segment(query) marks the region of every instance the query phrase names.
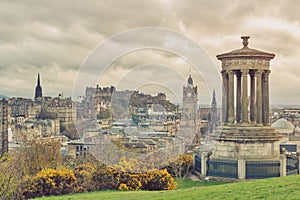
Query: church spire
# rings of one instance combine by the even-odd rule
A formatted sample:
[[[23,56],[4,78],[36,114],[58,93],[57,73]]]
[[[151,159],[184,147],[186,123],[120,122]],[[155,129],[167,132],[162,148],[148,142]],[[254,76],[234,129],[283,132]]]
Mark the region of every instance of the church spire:
[[[213,91],[213,95],[211,105],[210,120],[210,127],[209,129],[211,134],[214,130],[215,130],[218,125],[218,120],[217,105],[215,92],[215,88]]]
[[[35,101],[38,97],[42,97],[42,88],[40,84],[40,74],[38,73],[37,85],[35,89]]]
[[[216,102],[215,89],[213,91],[212,104],[212,105],[216,105],[217,103]]]
[[[38,86],[40,86],[40,74],[38,73],[37,87]]]

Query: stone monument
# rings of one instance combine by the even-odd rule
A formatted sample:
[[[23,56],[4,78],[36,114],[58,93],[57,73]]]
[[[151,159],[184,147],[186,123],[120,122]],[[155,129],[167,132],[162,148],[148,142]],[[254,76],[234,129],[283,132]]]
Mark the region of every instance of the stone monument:
[[[284,175],[283,169],[284,165],[280,156],[280,146],[279,142],[281,135],[270,126],[269,111],[269,90],[270,60],[274,58],[274,54],[252,49],[248,47],[248,43],[249,36],[242,36],[243,47],[224,54],[217,55],[217,59],[222,62],[222,70],[221,72],[223,81],[222,102],[222,120],[223,124],[219,127],[215,145],[212,151],[207,155],[201,155],[202,176],[215,176],[219,177],[240,179],[263,178],[278,176]]]

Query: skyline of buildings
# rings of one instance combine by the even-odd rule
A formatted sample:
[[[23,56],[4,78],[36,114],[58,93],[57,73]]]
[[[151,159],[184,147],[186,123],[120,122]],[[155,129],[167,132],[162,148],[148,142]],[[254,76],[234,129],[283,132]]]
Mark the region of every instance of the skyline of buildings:
[[[175,156],[184,152],[192,153],[203,152],[198,156],[204,156],[201,162],[204,167],[200,174],[240,179],[265,177],[264,169],[256,172],[256,162],[263,163],[268,172],[267,177],[278,176],[284,176],[289,173],[295,173],[296,167],[292,166],[290,171],[283,172],[286,163],[280,160],[283,146],[297,150],[298,134],[299,116],[300,110],[294,109],[295,116],[289,114],[284,121],[280,118],[271,125],[269,121],[277,115],[269,111],[269,62],[276,55],[248,48],[248,36],[243,36],[243,48],[216,56],[222,61],[223,94],[222,99],[222,118],[217,106],[216,95],[214,90],[209,109],[204,108],[207,113],[203,115],[203,109],[199,104],[201,100],[201,95],[191,75],[187,76],[187,82],[182,88],[182,107],[173,104],[168,100],[166,94],[160,92],[155,96],[131,90],[119,91],[114,86],[108,87],[86,87],[86,93],[78,102],[60,93],[55,97],[43,96],[41,78],[39,72],[37,78],[34,99],[16,98],[3,99],[2,118],[1,152],[7,152],[11,144],[17,146],[23,143],[24,139],[39,140],[46,138],[57,138],[61,143],[61,149],[66,154],[74,156],[86,156],[89,150],[100,160],[105,156],[111,157],[105,153],[109,143],[101,143],[108,140],[119,147],[119,153],[124,153],[123,149],[131,149],[136,153],[148,153],[153,151],[167,157]],[[206,153],[201,150],[202,144],[209,144],[204,140],[212,138],[217,142],[212,151]],[[281,129],[287,126],[291,127],[283,142],[282,138],[285,133],[279,133],[276,129]],[[254,162],[253,167],[248,165]],[[247,96],[250,92],[250,100]],[[236,148],[237,144],[242,148]],[[220,129],[216,128],[221,124]]]
[[[19,98],[30,99],[34,100],[38,97],[42,96],[43,95],[42,88],[40,73],[38,73],[37,76],[36,84],[35,89],[32,93],[32,97],[28,96],[7,96],[0,94],[0,99],[4,98],[7,99],[14,99]],[[218,106],[218,108],[221,108],[221,100],[216,93],[215,89],[211,90],[212,94],[210,99],[212,99],[208,102],[199,102],[199,106],[206,107],[212,106],[211,105],[211,100],[214,98]],[[300,108],[300,103],[292,104],[285,103],[273,104],[270,103],[270,109],[274,108],[275,110],[281,108],[286,108],[284,109],[293,108]],[[54,97],[58,95],[63,95],[63,92],[61,92],[57,91],[57,94],[52,96],[53,95],[47,95],[47,91],[45,96],[50,97]],[[72,101],[80,101],[80,98],[86,95],[86,91],[85,90],[85,94],[79,96],[75,99],[72,99]],[[177,102],[179,101],[174,102],[170,101],[176,105],[182,106],[182,102]],[[153,92],[149,93],[146,92],[145,94],[153,95]],[[163,92],[161,91],[156,91],[157,94]],[[92,86],[86,86],[86,88],[92,88]],[[130,89],[125,89],[129,91],[135,91]],[[101,87],[106,88],[108,87],[107,86],[103,86]],[[113,87],[116,88],[113,86],[108,86],[109,87]],[[166,97],[170,100],[168,96]],[[155,92],[157,89],[156,87]],[[272,96],[269,97],[272,98]]]

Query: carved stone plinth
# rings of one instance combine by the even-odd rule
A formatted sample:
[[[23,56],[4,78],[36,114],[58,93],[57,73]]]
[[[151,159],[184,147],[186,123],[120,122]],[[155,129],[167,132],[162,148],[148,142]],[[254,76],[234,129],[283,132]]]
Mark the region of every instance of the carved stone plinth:
[[[223,126],[218,129],[219,134],[214,138],[217,142],[212,152],[211,158],[222,159],[237,159],[241,158],[246,159],[270,159],[279,158],[280,154],[279,141],[281,137],[278,132],[275,131],[275,129],[269,126],[255,127],[257,126]]]

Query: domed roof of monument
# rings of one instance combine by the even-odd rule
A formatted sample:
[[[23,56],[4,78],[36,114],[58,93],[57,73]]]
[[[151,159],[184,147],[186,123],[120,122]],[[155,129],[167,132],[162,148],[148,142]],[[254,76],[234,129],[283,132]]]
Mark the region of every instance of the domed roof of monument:
[[[279,119],[271,125],[272,127],[276,129],[281,133],[293,133],[294,129],[295,129],[294,125],[290,122],[283,118]]]
[[[191,76],[191,74],[188,79],[188,84],[193,85],[193,80]]]
[[[248,45],[249,44],[248,39],[251,37],[247,36],[242,36],[241,39],[243,39],[243,47],[240,49],[234,50],[227,53],[222,54],[215,56],[220,60],[228,58],[235,58],[244,57],[242,58],[252,57],[269,59],[273,59],[275,56],[275,54],[271,53],[264,52],[259,50],[249,48]]]

